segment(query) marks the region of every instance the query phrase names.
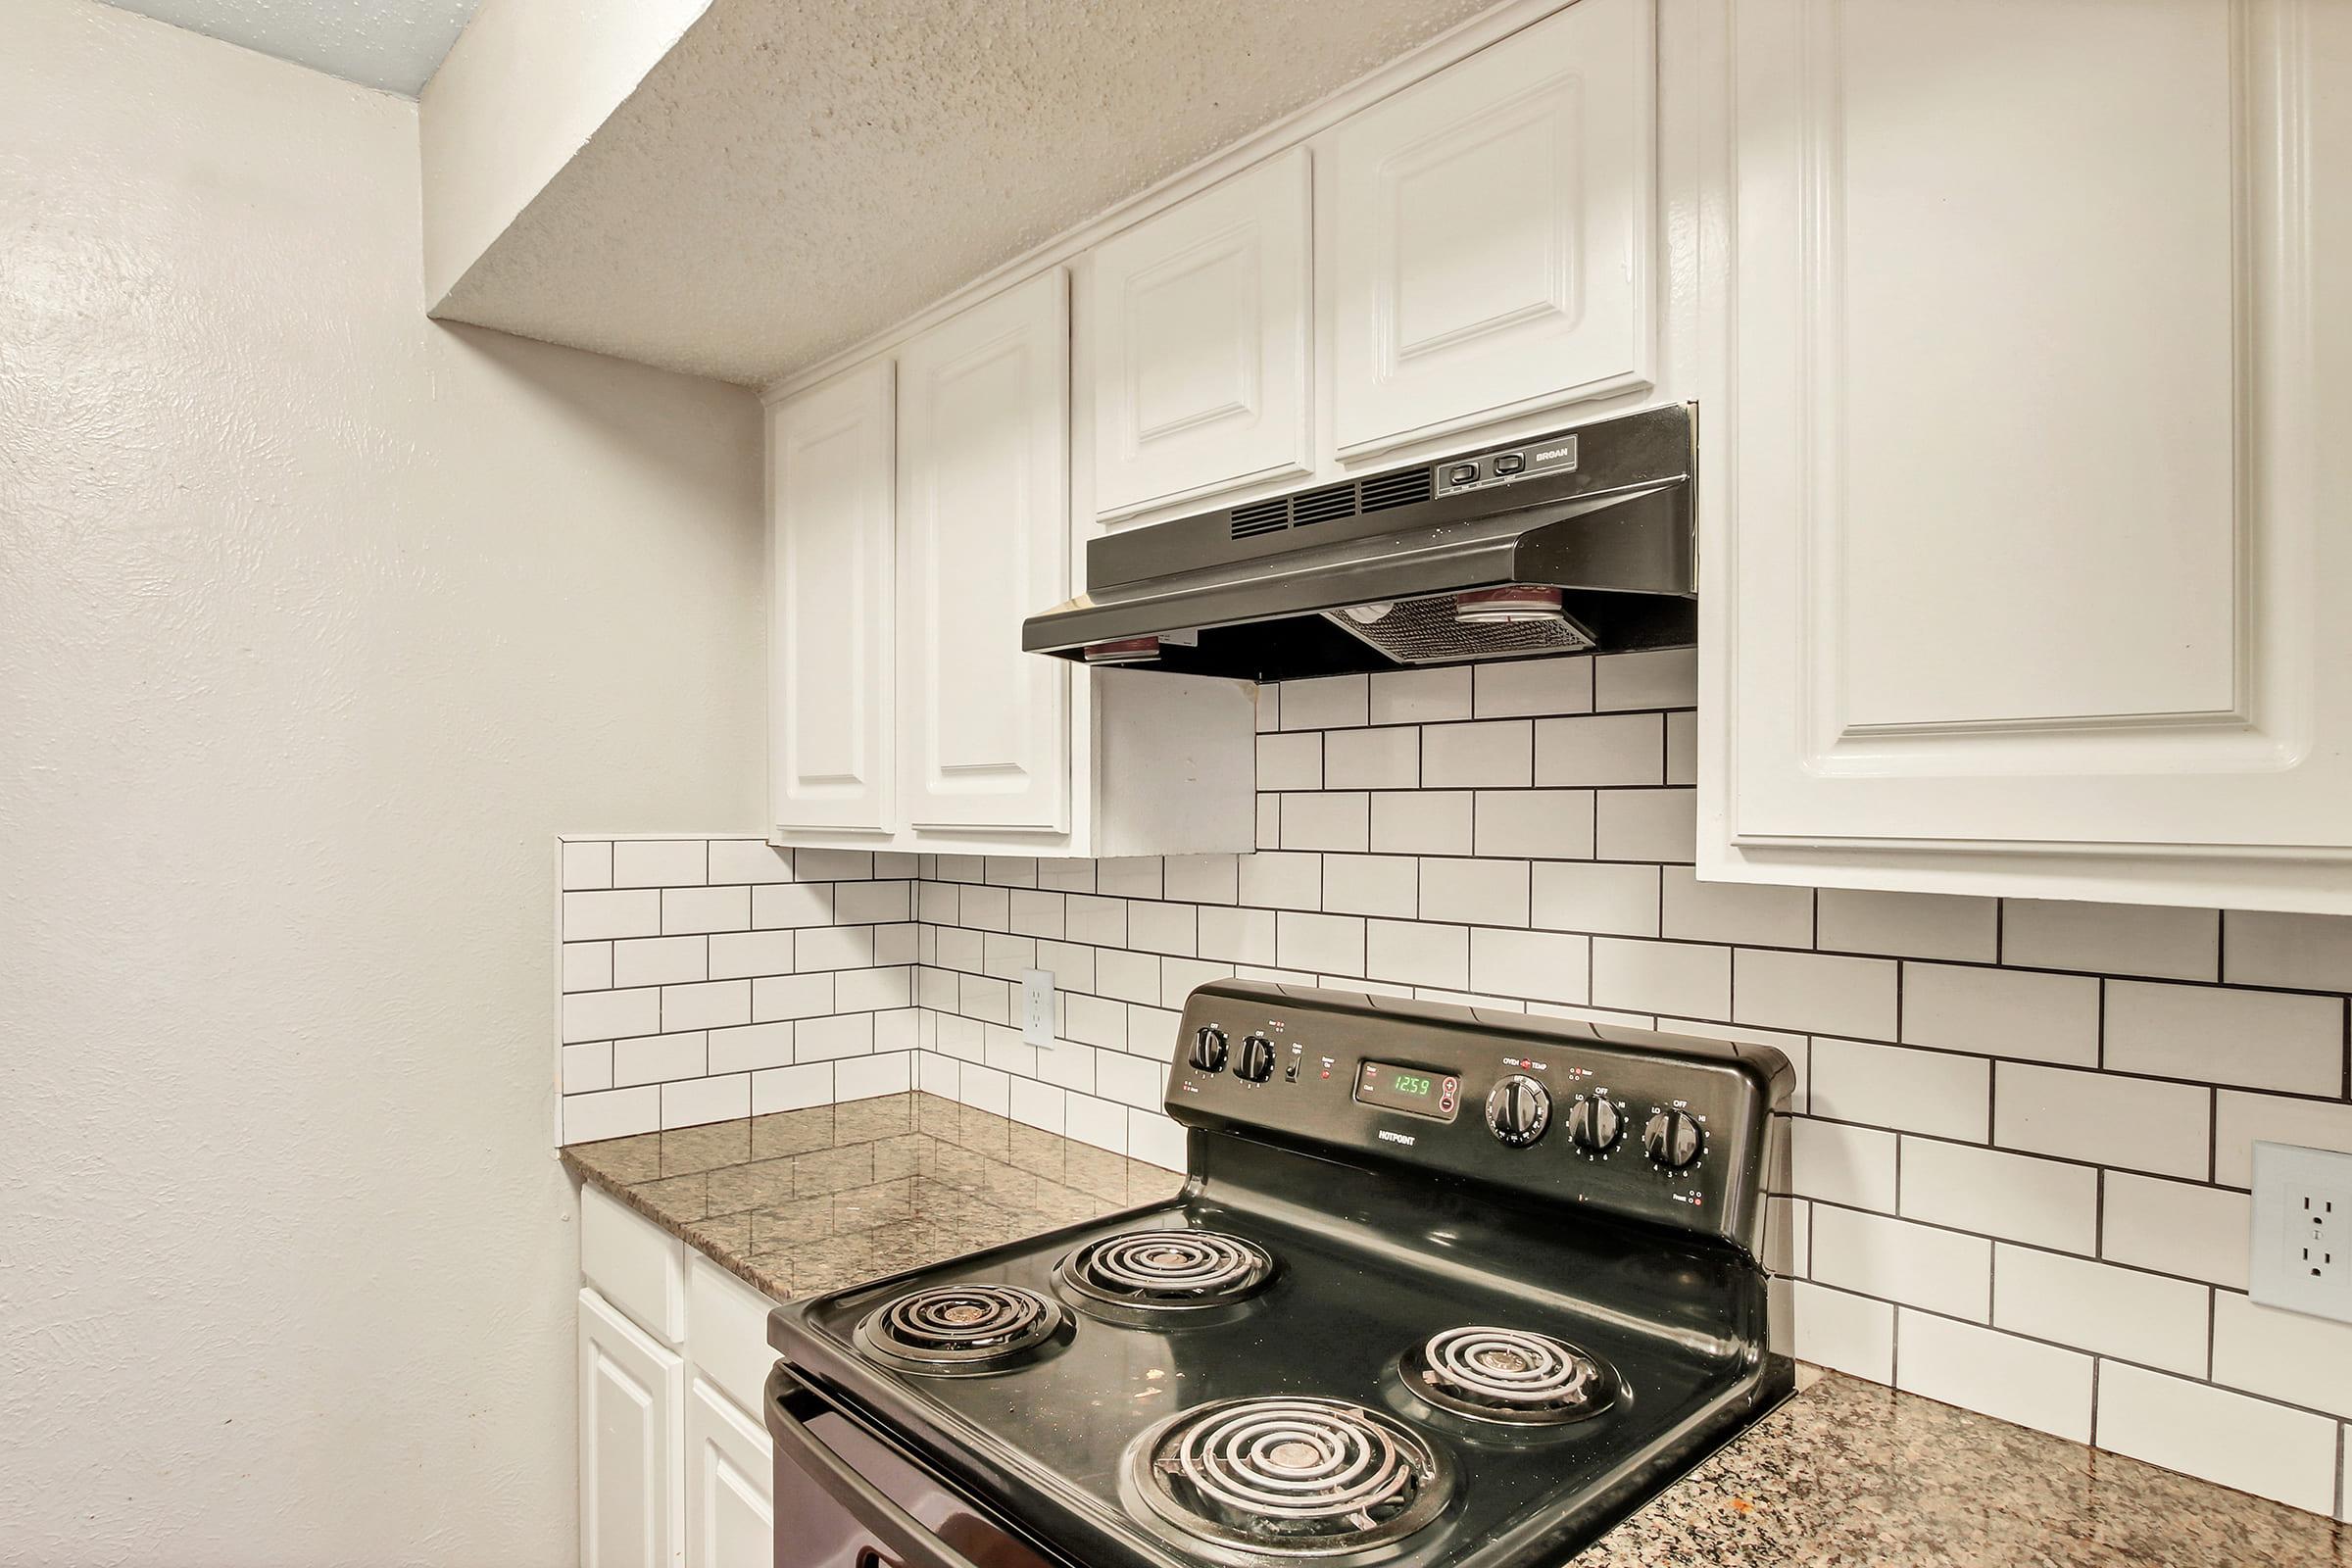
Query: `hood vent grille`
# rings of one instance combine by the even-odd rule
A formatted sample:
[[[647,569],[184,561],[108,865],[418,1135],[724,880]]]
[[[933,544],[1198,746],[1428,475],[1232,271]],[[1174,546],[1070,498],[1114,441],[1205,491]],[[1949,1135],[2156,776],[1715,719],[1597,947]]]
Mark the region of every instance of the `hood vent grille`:
[[[1433,493],[1432,469],[1425,466],[1330,486],[1290,497],[1246,504],[1231,510],[1229,533],[1234,540],[1250,538],[1294,527],[1303,527],[1429,501]]]

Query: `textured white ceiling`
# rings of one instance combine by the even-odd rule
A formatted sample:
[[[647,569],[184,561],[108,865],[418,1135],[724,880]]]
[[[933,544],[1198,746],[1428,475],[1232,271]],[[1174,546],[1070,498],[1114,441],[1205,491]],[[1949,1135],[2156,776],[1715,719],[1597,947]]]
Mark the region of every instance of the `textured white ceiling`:
[[[118,7],[368,86],[414,97],[434,73],[480,0],[107,0]]]
[[[1491,3],[1487,0],[719,0],[439,304],[436,315],[699,374],[760,385],[906,317],[980,273],[1400,54]]]

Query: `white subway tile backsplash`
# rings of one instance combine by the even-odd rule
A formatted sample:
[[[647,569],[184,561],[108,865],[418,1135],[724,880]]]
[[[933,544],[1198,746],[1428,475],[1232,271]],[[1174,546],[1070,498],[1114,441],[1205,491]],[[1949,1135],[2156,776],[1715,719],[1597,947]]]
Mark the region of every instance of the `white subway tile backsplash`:
[[[1537,861],[1532,868],[1531,923],[1537,927],[1589,933],[1653,937],[1659,934],[1661,900],[1659,867],[1606,862]]]
[[[1911,1136],[1903,1141],[1899,1212],[1903,1217],[2050,1249],[2085,1254],[2095,1252],[2099,1227],[2099,1172],[2090,1166]]]
[[[1695,859],[1695,792],[1689,789],[1604,789],[1595,793],[1594,857],[1609,860],[1633,860],[1688,864]]]
[[[1474,799],[1471,846],[1478,856],[1523,857],[1546,859],[1590,860],[1594,848],[1594,793],[1582,790],[1477,791]]]
[[[2003,1062],[1995,1079],[1994,1142],[2008,1148],[2165,1175],[2203,1178],[2209,1162],[2211,1091],[2203,1088],[2049,1067]]]
[[[1285,682],[1280,701],[1280,725],[1285,730],[1319,729],[1361,725],[1367,722],[1369,681],[1363,674]]]
[[[1592,706],[1592,665],[1590,660],[1562,661],[1511,661],[1479,664],[1472,670],[1475,717],[1488,718],[1591,712]]]
[[[2206,1371],[2210,1290],[2203,1286],[2094,1261],[2002,1243],[1996,1249],[1993,1323],[1997,1327],[2136,1363],[2194,1376]]]
[[[568,941],[616,939],[656,935],[661,932],[661,893],[657,889],[602,892],[567,892],[563,895],[563,935]]]
[[[2342,1092],[2345,1070],[2344,1003],[2343,998],[2111,979],[2106,982],[2106,1066],[2114,1070],[2331,1097]]]
[[[562,844],[560,851],[561,884],[564,891],[606,889],[612,887],[612,844],[605,841],[572,841]]]
[[[1763,950],[1739,950],[1735,963],[1734,1018],[1739,1022],[1771,1028],[1881,1040],[1896,1038],[1897,965],[1891,960]]]
[[[1817,945],[1824,951],[1990,962],[1999,956],[1999,902],[1992,899],[1943,895],[1823,888],[1818,893],[1819,927]]]
[[[1422,730],[1422,781],[1431,788],[1525,787],[1531,782],[1533,763],[1533,729],[1528,720],[1500,720],[1432,726]]]
[[[662,1027],[666,1031],[710,1029],[751,1023],[751,981],[745,978],[662,987]]]
[[[2014,965],[2197,980],[2218,979],[2220,916],[2214,910],[2012,899],[2004,901],[2002,961]]]
[[[741,930],[750,928],[751,889],[738,887],[674,887],[662,890],[662,934],[670,935]]]
[[[1456,665],[1375,673],[1369,680],[1369,720],[1375,724],[1415,724],[1472,717],[1473,667]]]
[[[620,840],[612,845],[612,885],[617,888],[664,888],[700,885],[708,881],[709,849],[707,841],[700,839],[673,840]]]
[[[1812,1275],[1817,1281],[1892,1301],[1983,1323],[1988,1315],[1992,1286],[1992,1244],[1984,1238],[1816,1202],[1811,1227]]]
[[[1410,789],[1418,786],[1422,730],[1415,725],[1330,732],[1324,739],[1323,786],[1336,790]]]
[[[1913,962],[1904,965],[1901,1032],[1905,1044],[2090,1068],[2098,1063],[2100,1032],[2100,982],[2094,977],[1973,966]]]
[[[1323,736],[1318,731],[1260,733],[1255,742],[1257,788],[1262,791],[1310,791],[1323,789]]]
[[[2260,1304],[2227,1290],[2215,1294],[2212,1382],[2352,1419],[2352,1325]]]
[[[2247,1289],[2251,1200],[2249,1193],[2110,1170],[2103,1174],[2101,1255],[2112,1262],[2192,1278],[2239,1291]]]
[[[795,876],[792,851],[773,847],[760,839],[710,840],[708,849],[709,881],[712,884],[769,884],[791,882]]]
[[[1595,936],[1592,942],[1592,1003],[1595,1005],[1655,1014],[1662,1012],[1701,1019],[1725,1019],[1731,1011],[1732,950],[1726,947]]]
[[[1768,947],[1810,947],[1813,935],[1813,891],[1773,885],[1702,882],[1687,866],[1662,867],[1662,932],[1669,938]]]
[[[2352,993],[2352,916],[2231,910],[2224,915],[2224,979],[2231,984]]]
[[[1547,718],[1535,723],[1535,782],[1538,786],[1582,788],[1620,785],[1659,785],[1664,783],[1664,723],[1657,712]]]
[[[1469,855],[1473,847],[1473,794],[1467,791],[1425,790],[1405,792],[1378,792],[1371,795],[1370,848],[1374,853],[1412,855]],[[1285,848],[1293,847],[1286,838]]]
[[[2338,1478],[2336,1426],[2326,1418],[2209,1386],[2111,1362],[2099,1370],[2096,1443],[2098,1446],[2319,1513],[2330,1510]]]
[[[699,935],[620,940],[612,944],[612,984],[621,987],[653,986],[705,979],[709,973],[710,938]],[[788,944],[783,973],[791,969]]]
[[[2150,1411],[2209,1407],[2243,1443],[2176,1442],[2169,1459],[2219,1479],[2276,1473],[2276,1492],[2333,1497],[2340,1389],[2289,1366],[2352,1360],[2335,1329],[2274,1325],[2244,1301],[2247,1149],[2255,1137],[2352,1150],[2342,1041],[2352,921],[1699,882],[1689,867],[1695,842],[1693,662],[1673,653],[1411,671],[1260,690],[1267,744],[1259,853],[1097,861],[771,850],[756,839],[672,840],[619,857],[624,876],[674,863],[678,884],[612,888],[612,840],[565,841],[560,1058],[565,1137],[618,1136],[744,1105],[760,1113],[917,1086],[1134,1156],[1181,1167],[1185,1134],[1160,1111],[1183,1004],[1194,987],[1234,974],[1776,1045],[1794,1066],[1788,1159],[1772,1204],[1777,1336],[1805,1357],[2080,1439],[2088,1431],[2094,1360],[2100,1444],[2154,1449]],[[1014,979],[1032,963],[1055,973],[1059,1044],[1041,1052],[1012,1028]],[[750,993],[749,1022],[679,1027],[734,1013],[728,984]]]
[[[567,994],[563,998],[561,1035],[563,1043],[614,1039],[627,1036],[655,1034],[661,1031],[661,991],[657,988]]]
[[[1288,794],[1281,798],[1280,831],[1282,848],[1295,851],[1365,851],[1369,841],[1368,796],[1360,792]]]
[[[1846,1040],[1816,1039],[1809,1052],[1809,1111],[1815,1115],[1951,1139],[1977,1141],[1986,1137],[1990,1099],[1991,1066],[1984,1060]]]
[[[1898,1312],[1896,1386],[1909,1392],[1977,1410],[2081,1443],[2090,1441],[2093,1415],[2094,1357],[1905,1307]]]

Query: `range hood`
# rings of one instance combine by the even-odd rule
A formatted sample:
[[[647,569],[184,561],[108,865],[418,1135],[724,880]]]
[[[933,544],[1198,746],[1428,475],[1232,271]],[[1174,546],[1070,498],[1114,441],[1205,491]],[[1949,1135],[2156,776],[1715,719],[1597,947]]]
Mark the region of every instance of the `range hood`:
[[[1102,537],[1088,546],[1086,593],[1023,622],[1023,649],[1091,662],[1264,680],[1586,651],[1687,645],[1694,641],[1694,409],[1678,404]]]

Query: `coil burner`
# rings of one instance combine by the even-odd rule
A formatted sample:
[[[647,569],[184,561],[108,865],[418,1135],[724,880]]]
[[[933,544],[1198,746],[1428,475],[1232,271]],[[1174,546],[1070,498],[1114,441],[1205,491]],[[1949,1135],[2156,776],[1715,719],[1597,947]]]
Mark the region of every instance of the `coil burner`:
[[[1593,1356],[1561,1340],[1543,1334],[1493,1327],[1454,1327],[1433,1336],[1405,1354],[1399,1371],[1408,1390],[1434,1406],[1481,1420],[1527,1426],[1557,1425],[1589,1418],[1616,1402],[1617,1381]]]
[[[1273,1259],[1261,1247],[1241,1238],[1214,1232],[1171,1229],[1131,1232],[1087,1245],[1061,1259],[1055,1277],[1064,1288],[1087,1300],[1148,1316],[1198,1311],[1242,1301],[1263,1290],[1276,1273]]]
[[[1441,1451],[1384,1415],[1346,1401],[1313,1397],[1257,1397],[1219,1401],[1180,1413],[1148,1431],[1130,1451],[1129,1478],[1152,1515],[1192,1537],[1260,1554],[1331,1557],[1362,1552],[1399,1541],[1438,1518],[1454,1493],[1453,1467]]]
[[[924,1289],[889,1301],[864,1317],[854,1333],[857,1344],[868,1356],[904,1370],[934,1375],[968,1375],[1001,1369],[1053,1341],[1069,1339],[1069,1318],[1060,1306],[1038,1293],[1017,1287],[978,1284]]]

